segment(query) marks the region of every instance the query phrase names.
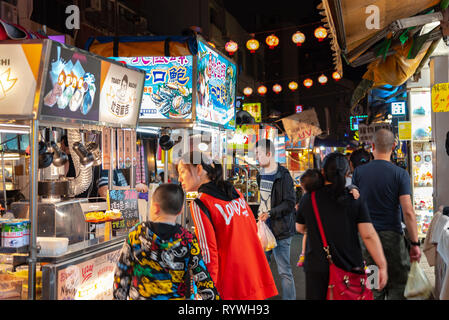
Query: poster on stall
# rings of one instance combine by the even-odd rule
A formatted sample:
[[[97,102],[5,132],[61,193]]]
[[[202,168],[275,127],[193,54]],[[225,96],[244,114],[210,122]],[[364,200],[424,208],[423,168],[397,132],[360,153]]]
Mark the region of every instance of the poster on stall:
[[[165,120],[166,119],[192,119],[192,94],[193,56],[181,56],[177,57],[110,57],[127,65],[141,69],[146,72],[143,97],[139,117],[141,119]]]
[[[124,167],[124,134],[123,129],[117,129],[117,153],[118,165],[118,169],[123,169]]]
[[[198,41],[197,85],[197,93],[196,116],[198,121],[208,124],[214,125],[218,125],[226,129],[234,129],[235,125],[235,96],[237,73],[236,65],[226,58],[218,53],[202,41]]]
[[[138,208],[138,191],[133,189],[129,189],[125,190],[109,190],[108,195],[108,199],[110,211],[115,209],[120,210],[124,219],[118,222],[113,222],[113,229],[122,228],[130,228],[137,224],[140,218]]]
[[[398,130],[399,140],[411,140],[412,136],[411,121],[399,121],[398,124]]]
[[[282,119],[283,124],[290,141],[294,144],[301,140],[304,140],[314,136],[320,135],[322,132],[317,115],[313,108],[304,111],[298,114],[294,114],[288,117]]]
[[[130,130],[124,130],[124,160],[125,168],[129,168],[131,167],[133,154],[132,153],[133,146],[131,140],[132,142],[132,134]],[[134,146],[136,146],[135,143]]]
[[[76,264],[72,264],[63,269],[59,270],[57,274],[57,300],[113,300],[113,290],[114,274],[115,268],[120,256],[121,248],[89,260]]]
[[[101,83],[99,109],[99,121],[116,124],[134,126],[136,125],[139,113],[142,95],[145,74],[134,70],[128,69],[122,66],[106,61],[101,61]]]
[[[250,115],[254,117],[256,123],[260,123],[261,122],[262,112],[261,107],[261,103],[244,103],[242,106],[242,110],[247,111]]]
[[[36,93],[37,82],[42,51],[42,44],[0,44],[0,114],[7,115],[32,115]]]
[[[440,84],[436,84],[432,87],[431,94],[431,98],[432,108],[433,112],[448,112],[449,110],[449,83],[438,83]],[[414,114],[416,110],[412,110]],[[422,105],[420,109],[423,109]],[[418,109],[416,109],[420,111],[422,110]]]
[[[101,61],[92,57],[53,41],[51,48],[49,68],[44,81],[44,98],[41,104],[41,115],[56,118],[60,118],[95,121],[99,121],[99,100],[101,65]]]

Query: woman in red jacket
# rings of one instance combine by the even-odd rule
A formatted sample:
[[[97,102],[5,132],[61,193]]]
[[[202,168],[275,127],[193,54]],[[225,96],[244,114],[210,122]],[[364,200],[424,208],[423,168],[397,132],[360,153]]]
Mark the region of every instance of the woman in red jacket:
[[[194,151],[183,156],[178,165],[180,183],[186,192],[199,191],[198,198],[192,202],[190,208],[195,227],[195,232],[198,238],[204,261],[222,299],[227,300],[263,300],[278,294],[271,271],[257,234],[257,225],[253,214],[242,194],[235,189],[231,183],[223,180],[223,170],[222,165],[213,161],[208,157],[200,152]]]

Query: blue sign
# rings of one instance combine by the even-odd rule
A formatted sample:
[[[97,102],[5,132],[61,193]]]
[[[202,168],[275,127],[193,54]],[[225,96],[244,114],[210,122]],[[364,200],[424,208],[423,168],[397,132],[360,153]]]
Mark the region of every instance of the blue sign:
[[[394,116],[405,115],[406,113],[406,102],[404,101],[398,101],[396,102],[392,102],[391,105],[391,114]]]

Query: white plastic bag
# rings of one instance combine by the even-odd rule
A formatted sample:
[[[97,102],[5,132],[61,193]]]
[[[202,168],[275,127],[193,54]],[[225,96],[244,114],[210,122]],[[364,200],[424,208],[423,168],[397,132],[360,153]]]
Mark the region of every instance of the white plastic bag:
[[[412,300],[425,300],[429,298],[432,293],[433,289],[431,284],[426,275],[422,269],[419,265],[415,260],[411,265],[411,269],[409,273],[407,283],[405,289],[404,295],[407,299]]]
[[[275,238],[273,234],[267,225],[264,221],[259,220],[257,223],[258,229],[258,235],[261,242],[262,246],[265,251],[269,251],[276,247],[277,243]]]

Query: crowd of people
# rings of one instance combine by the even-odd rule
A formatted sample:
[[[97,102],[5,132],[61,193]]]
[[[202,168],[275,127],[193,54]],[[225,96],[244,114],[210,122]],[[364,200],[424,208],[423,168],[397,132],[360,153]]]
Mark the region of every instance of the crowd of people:
[[[223,180],[223,168],[221,164],[196,151],[185,154],[177,165],[180,184],[161,184],[153,194],[150,211],[150,220],[139,223],[130,232],[122,250],[115,274],[114,295],[115,299],[192,299],[263,300],[279,295],[285,300],[296,300],[296,292],[290,257],[292,240],[296,232],[303,234],[302,245],[298,265],[304,267],[306,300],[324,300],[328,289],[329,266],[315,214],[318,208],[333,263],[341,269],[357,273],[364,273],[367,267],[375,265],[378,269],[373,290],[375,299],[405,299],[404,291],[411,262],[420,260],[421,254],[418,239],[416,219],[411,200],[410,178],[407,171],[391,163],[391,154],[395,147],[393,132],[383,129],[375,132],[372,155],[363,149],[353,152],[349,160],[343,154],[335,152],[326,156],[321,170],[308,169],[300,179],[302,192],[298,197],[289,171],[275,161],[275,150],[272,141],[263,138],[256,143],[256,156],[260,169],[257,179],[261,200],[257,215],[253,214],[243,195],[230,182]],[[183,211],[184,193],[198,191],[198,198],[191,202],[190,209],[195,228],[195,235],[176,223],[176,217]],[[268,251],[264,250],[258,235],[256,220],[265,222],[276,239],[277,246]],[[281,280],[281,287],[278,293],[269,264],[273,257]]]

